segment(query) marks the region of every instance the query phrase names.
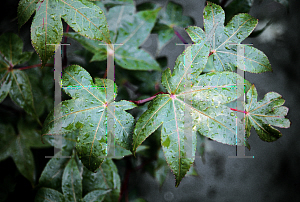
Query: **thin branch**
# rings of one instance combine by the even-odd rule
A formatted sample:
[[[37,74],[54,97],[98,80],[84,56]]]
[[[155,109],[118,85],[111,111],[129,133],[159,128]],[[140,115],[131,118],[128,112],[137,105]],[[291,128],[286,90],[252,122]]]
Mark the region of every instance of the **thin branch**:
[[[167,93],[163,92],[159,92],[155,94],[155,95],[148,98],[136,101],[129,101],[132,102],[138,105],[141,104],[145,103],[152,100],[159,94],[169,94]]]
[[[175,29],[174,32],[177,36],[184,44],[188,44],[186,40],[185,40]]]
[[[126,167],[125,176],[123,182],[121,186],[121,189],[118,201],[119,202],[121,201],[123,195],[125,195],[125,200],[126,202],[130,201],[128,199],[128,185],[130,174],[132,170],[131,165],[130,167],[130,162],[128,158],[126,158]]]
[[[29,66],[18,68],[16,69],[18,70],[22,70],[29,69],[37,67],[41,67],[43,65],[41,64],[36,64],[34,65]],[[44,65],[50,67],[54,66],[54,64],[49,63],[47,64]]]

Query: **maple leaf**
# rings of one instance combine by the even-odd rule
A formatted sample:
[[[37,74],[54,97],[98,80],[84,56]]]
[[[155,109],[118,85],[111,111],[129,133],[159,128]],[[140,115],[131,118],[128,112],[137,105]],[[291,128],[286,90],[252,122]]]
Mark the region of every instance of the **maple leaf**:
[[[108,85],[113,85],[113,81],[96,78],[94,83],[92,78],[88,72],[78,65],[72,65],[65,69],[62,76],[63,80],[62,85],[64,86],[63,89],[73,99],[64,101],[61,104],[61,112],[55,121],[54,111],[50,112],[43,126],[42,134],[50,134],[46,136],[51,136],[51,134],[65,134],[79,129],[79,134],[76,145],[76,149],[82,162],[89,170],[94,171],[100,166],[104,159],[103,157],[107,155],[107,144],[106,140],[107,136],[106,130],[107,126],[107,113],[113,115],[114,121],[115,143],[121,148],[129,150],[131,149],[131,135],[134,125],[134,120],[133,116],[125,111],[133,108],[137,105],[128,101],[122,100],[118,102],[114,102],[114,99],[107,100],[106,94]],[[116,96],[117,88],[115,84],[114,91]],[[114,107],[114,111],[111,111],[112,107]],[[55,130],[57,126],[59,129]]]
[[[111,192],[111,189],[104,189],[100,190],[92,189],[82,198],[85,186],[82,186],[84,180],[90,181],[95,180],[97,184],[101,186],[105,186],[109,183],[111,183],[112,179],[105,177],[103,177],[102,181],[93,177],[93,175],[89,175],[85,174],[82,179],[81,173],[83,172],[83,168],[74,152],[71,159],[63,158],[59,158],[63,153],[59,152],[48,162],[43,172],[39,181],[39,185],[44,187],[40,188],[36,195],[35,202],[44,201],[81,201],[85,202],[92,201],[103,201],[106,196],[108,197],[111,195],[107,195]],[[115,166],[112,161],[107,159],[102,165],[104,168],[108,166]],[[113,171],[109,170],[100,168],[102,172],[99,173],[106,175],[108,175]]]
[[[264,141],[271,142],[276,140],[282,136],[281,132],[271,126],[271,125],[282,128],[290,128],[290,123],[289,119],[285,118],[288,112],[288,108],[283,105],[285,101],[280,94],[274,92],[270,92],[266,94],[262,100],[258,101],[257,98],[258,97],[256,89],[254,85],[252,85],[248,92],[246,96],[247,100],[247,104],[244,105],[246,113],[245,116],[245,124],[246,136],[249,137],[250,135],[250,131],[253,126],[260,138]]]
[[[148,37],[154,25],[156,18],[157,14],[160,9],[143,11],[135,13],[135,5],[123,5],[121,6],[116,6],[110,9],[107,15],[107,19],[112,40],[112,44],[123,44],[115,46],[114,51],[115,51],[114,58],[116,63],[122,67],[126,69],[133,70],[160,70],[159,64],[155,60],[151,55],[144,50],[138,48]],[[72,38],[76,40],[80,43],[88,50],[95,54],[90,61],[101,61],[107,59],[107,51],[105,46],[101,42],[92,40],[81,36],[75,33],[67,33],[64,35]]]
[[[23,42],[20,37],[15,34],[11,33],[6,33],[0,36],[0,86],[1,84],[0,93],[0,102],[2,102],[7,96],[9,94],[12,101],[25,110],[29,114],[35,117],[39,121],[35,108],[32,89],[30,81],[27,74],[20,70],[14,68],[16,65],[21,64],[29,60],[33,52],[22,52],[23,46]]]
[[[27,123],[22,120],[18,121],[18,133],[16,136],[13,126],[9,124],[9,125],[0,123],[0,140],[1,138],[0,145],[1,149],[0,150],[0,161],[5,159],[9,157],[12,157],[20,173],[31,182],[32,185],[34,185],[36,180],[35,171],[35,167],[33,155],[30,148],[40,148],[49,147],[49,144],[43,144],[40,138],[39,132],[32,128],[27,126],[32,124]]]
[[[249,90],[250,83],[235,73],[231,72],[216,72],[200,75],[206,64],[209,52],[209,47],[207,44],[207,39],[203,36],[204,40],[199,44],[193,45],[187,48],[176,60],[174,69],[172,75],[170,69],[166,69],[163,73],[162,78],[162,84],[167,90],[167,94],[161,94],[155,97],[152,102],[148,105],[148,109],[144,112],[138,120],[134,130],[132,153],[151,134],[162,124],[161,135],[161,143],[167,161],[176,178],[176,186],[178,186],[181,180],[185,175],[194,161],[194,157],[196,148],[196,132],[198,131],[203,135],[221,143],[232,145],[244,145],[246,141],[239,139],[236,134],[236,130],[240,131],[241,129],[237,129],[235,113],[230,110],[227,106],[222,105],[232,101],[244,94],[243,89],[232,87],[236,85],[246,85]],[[193,143],[186,147],[184,142],[189,138]],[[190,130],[186,133],[186,124],[190,125]],[[190,116],[190,119],[186,120],[185,116]],[[189,148],[191,153],[187,154]],[[243,82],[237,84],[237,81]]]
[[[74,30],[80,34],[90,38],[102,41],[109,44],[111,43],[105,15],[99,7],[92,3],[86,0],[45,0],[41,1],[35,0],[20,0],[18,8],[19,29],[25,23],[26,23],[34,12],[36,13],[33,19],[31,30],[31,38],[33,47],[39,55],[42,61],[42,66],[44,66],[51,57],[56,49],[55,44],[59,44],[61,41],[63,33],[63,28],[61,18]]]
[[[241,44],[244,39],[249,36],[256,26],[259,21],[246,13],[235,15],[228,24],[224,27],[225,14],[223,9],[219,6],[208,1],[204,11],[204,27],[206,36],[214,29],[212,38],[208,42],[210,49],[210,57],[212,58],[213,66],[213,71],[236,71],[236,67],[243,70],[254,73],[260,73],[269,71],[273,71],[267,57],[263,52],[249,45]],[[186,30],[194,43],[200,43],[203,39],[203,31],[201,28],[194,26],[189,26]],[[243,57],[244,65],[242,66],[238,66],[238,57]],[[238,51],[238,46],[243,46],[244,52],[240,54]]]

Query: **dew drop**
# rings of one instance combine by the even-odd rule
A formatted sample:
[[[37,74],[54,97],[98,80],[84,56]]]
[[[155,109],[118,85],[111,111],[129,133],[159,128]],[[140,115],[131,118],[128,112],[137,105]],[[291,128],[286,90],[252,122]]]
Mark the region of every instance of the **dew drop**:
[[[233,112],[231,112],[230,115],[233,116],[236,114]]]

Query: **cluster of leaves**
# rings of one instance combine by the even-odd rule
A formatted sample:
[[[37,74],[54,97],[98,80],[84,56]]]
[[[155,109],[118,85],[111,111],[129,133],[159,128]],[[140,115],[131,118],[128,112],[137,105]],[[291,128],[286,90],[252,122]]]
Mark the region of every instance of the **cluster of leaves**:
[[[238,69],[253,73],[273,71],[266,54],[251,46],[240,43],[252,33],[259,21],[248,14],[253,2],[249,0],[234,0],[223,8],[215,3],[208,2],[203,11],[204,29],[193,25],[192,18],[182,15],[182,7],[178,4],[169,1],[164,8],[152,3],[143,4],[136,7],[132,0],[91,1],[83,0],[20,0],[18,9],[19,29],[34,15],[31,27],[31,36],[32,44],[37,54],[30,52],[22,52],[24,42],[16,35],[9,32],[0,36],[0,103],[9,95],[13,102],[25,110],[29,116],[19,121],[17,125],[1,123],[0,130],[1,140],[0,161],[11,156],[21,174],[29,180],[33,186],[37,183],[31,147],[41,148],[50,146],[61,147],[61,152],[57,153],[46,165],[39,180],[36,201],[117,201],[120,193],[120,179],[116,165],[112,159],[121,159],[132,154],[148,157],[147,151],[155,156],[156,161],[145,169],[162,184],[169,167],[175,176],[177,187],[185,175],[197,175],[193,165],[197,148],[200,155],[204,157],[205,137],[224,144],[250,146],[248,140],[252,125],[262,140],[270,142],[278,139],[282,134],[272,126],[287,128],[291,125],[286,117],[288,110],[284,105],[284,101],[278,93],[272,92],[266,94],[263,100],[257,102],[257,92],[254,85],[234,72]],[[114,59],[116,63],[116,75],[123,77],[115,82],[111,80],[98,78],[99,75],[92,76],[86,69],[78,65],[71,65],[64,69],[61,83],[66,99],[53,109],[53,71],[30,66],[18,68],[14,66],[35,65],[41,58],[41,64],[36,66],[49,66],[48,62],[55,50],[54,44],[61,43],[63,35],[76,41],[83,46],[90,62],[105,62],[108,54],[107,46],[114,50]],[[193,42],[176,60],[173,72],[167,67],[162,71],[166,62],[152,56],[146,50],[139,48],[151,34],[158,34],[156,57],[177,33],[176,29],[184,27]],[[136,85],[141,99],[158,92],[151,102],[139,107],[139,102],[129,101],[128,94],[122,94],[125,84]],[[114,156],[108,158],[107,137],[108,115],[114,118]],[[237,99],[244,94],[247,90],[247,102],[243,103],[245,118],[240,121],[235,114],[238,113],[229,106],[236,106]],[[246,138],[240,139],[237,135],[237,123],[245,122]],[[75,32],[63,33],[62,18]],[[151,150],[152,144],[146,145],[150,135],[155,136],[157,147]],[[114,86],[115,98],[107,98],[108,86]],[[238,62],[241,58],[245,62],[242,67]],[[35,121],[42,125],[42,129],[36,124],[30,124]],[[243,55],[238,54],[241,47],[244,51]],[[40,140],[41,135],[46,144],[42,144]],[[57,142],[57,137],[61,137],[61,143]],[[55,116],[53,111],[60,111]],[[16,136],[14,127],[19,132]],[[245,88],[235,88],[241,85]],[[72,158],[61,158],[68,156]]]

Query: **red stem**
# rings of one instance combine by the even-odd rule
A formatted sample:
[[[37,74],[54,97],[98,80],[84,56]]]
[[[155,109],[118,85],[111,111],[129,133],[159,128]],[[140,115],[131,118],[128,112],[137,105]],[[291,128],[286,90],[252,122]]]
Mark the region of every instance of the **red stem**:
[[[239,109],[230,108],[231,110],[243,113],[248,114],[248,112],[247,111],[237,110]]]
[[[125,194],[125,201],[128,202],[129,202],[128,197],[128,184],[131,171],[132,171],[131,166],[129,166],[129,162],[130,164],[128,157],[126,160],[126,169],[125,176],[123,182],[121,186],[121,189],[118,201],[119,202],[121,201],[123,195]]]
[[[39,67],[43,64],[36,64],[34,65],[28,66],[19,68],[16,70],[21,70],[30,69],[35,67]],[[45,64],[45,66],[54,66],[54,64],[52,64],[48,63],[50,64]]]
[[[132,102],[138,105],[141,104],[145,103],[152,100],[159,94],[169,94],[167,93],[163,92],[159,92],[154,95],[148,98],[136,101],[129,101]]]
[[[177,36],[184,44],[188,44],[184,38],[175,30],[174,31],[175,35],[177,35]]]

